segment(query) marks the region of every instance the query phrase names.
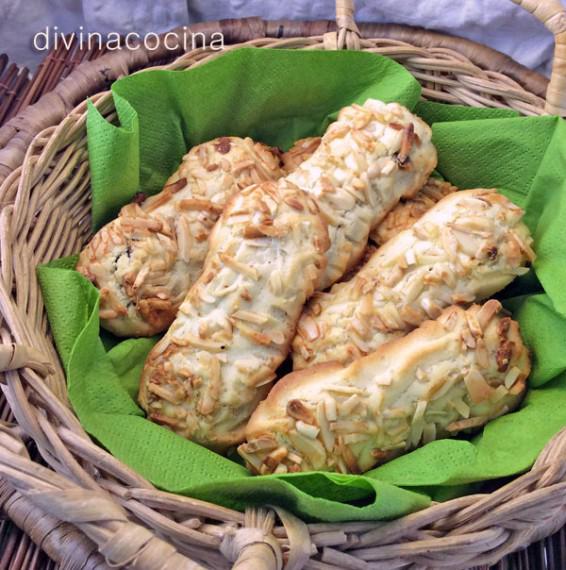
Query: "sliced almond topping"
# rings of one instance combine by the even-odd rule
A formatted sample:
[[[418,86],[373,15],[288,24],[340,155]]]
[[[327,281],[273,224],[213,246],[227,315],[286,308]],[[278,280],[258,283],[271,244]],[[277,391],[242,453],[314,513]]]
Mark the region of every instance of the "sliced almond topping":
[[[248,159],[250,160],[244,160],[237,162],[233,165],[232,172],[235,176],[239,175],[243,170],[255,167],[256,163],[254,160]]]
[[[303,211],[304,210],[304,206],[296,197],[292,196],[287,196],[283,201],[288,205],[294,209],[299,211]]]
[[[493,396],[491,401],[495,403],[497,403],[498,402],[508,394],[508,390],[506,389],[504,385],[499,385],[495,390],[494,396]]]
[[[302,464],[303,459],[301,456],[294,452],[289,452],[287,458],[290,461],[298,465]]]
[[[246,449],[247,444],[243,444],[238,447],[238,452],[246,462],[252,471],[259,474],[261,469],[262,465],[260,458],[256,455],[252,453],[248,453]]]
[[[147,218],[136,218],[122,217],[121,220],[123,225],[131,226],[133,228],[142,229],[146,229],[154,232],[158,232],[162,229],[163,225],[162,221],[157,219]]]
[[[222,262],[236,272],[241,273],[254,280],[255,281],[259,281],[259,275],[258,270],[254,268],[236,260],[235,258],[225,253],[220,252],[218,255]]]
[[[361,402],[360,397],[356,394],[352,394],[350,397],[339,405],[340,415],[342,416],[346,416],[350,415]]]
[[[224,349],[224,344],[199,338],[189,333],[185,333],[182,338],[173,336],[171,336],[170,341],[174,344],[181,346],[187,346],[191,345],[197,348],[212,352],[219,352]]]
[[[509,394],[516,396],[524,392],[524,391],[526,387],[526,378],[524,377],[520,377],[514,384],[509,391]]]
[[[326,413],[326,408],[325,403],[322,399],[317,406],[316,413],[316,417],[320,430],[321,439],[327,451],[331,452],[334,446],[335,438],[334,434],[331,432],[329,422]]]
[[[264,314],[243,310],[238,310],[233,313],[232,316],[234,318],[261,325],[266,323],[270,320],[270,316]]]
[[[326,416],[329,422],[336,421],[337,417],[337,408],[336,399],[329,397],[324,397],[324,404],[325,408]]]
[[[177,243],[179,254],[182,260],[188,263],[190,262],[192,257],[193,241],[189,220],[185,216],[181,216],[177,222]]]
[[[436,423],[425,423],[423,430],[422,439],[424,444],[430,443],[436,439]]]
[[[297,399],[293,399],[288,402],[286,410],[288,415],[293,418],[300,421],[311,424],[315,424],[314,416],[311,410],[306,406],[302,400]]]
[[[448,424],[447,429],[450,432],[455,432],[466,429],[482,426],[487,422],[488,418],[481,416],[477,416],[479,417],[475,417],[454,422]]]
[[[220,214],[223,210],[223,206],[214,203],[208,200],[199,199],[195,198],[188,198],[180,200],[176,203],[176,207],[182,210],[195,210],[199,211],[201,210],[215,213]]]
[[[308,341],[311,342],[319,338],[320,334],[320,330],[316,322],[313,318],[308,315],[304,315],[299,322],[297,331],[299,335],[300,335]]]
[[[171,427],[177,427],[179,424],[179,420],[175,418],[172,418],[163,414],[151,412],[149,415],[150,419],[160,424],[167,425]]]
[[[242,445],[242,446],[247,453],[255,453],[259,451],[270,451],[278,447],[277,441],[273,435],[269,434],[264,434],[257,437]]]
[[[487,326],[493,317],[498,314],[501,309],[501,303],[495,299],[491,299],[484,303],[476,315],[476,319],[481,329],[485,330]]]
[[[531,263],[535,260],[536,256],[534,251],[527,242],[526,243],[519,237],[517,233],[513,231],[509,231],[508,234],[511,239],[518,245],[522,252],[524,252],[528,259]]]
[[[362,434],[358,433],[356,434],[347,434],[343,436],[343,440],[346,445],[348,445],[365,442],[369,440],[371,436],[368,434]]]
[[[262,233],[258,227],[250,224],[245,227],[243,231],[243,237],[249,239],[263,238],[264,234]]]
[[[187,184],[187,179],[184,177],[176,181],[168,184],[164,186],[164,189],[168,189],[167,190],[172,193],[175,193],[183,189]]]
[[[470,407],[460,398],[454,400],[449,402],[449,403],[463,418],[467,419],[470,415]]]
[[[173,404],[177,404],[182,402],[184,394],[184,390],[175,390],[172,386],[160,385],[156,384],[153,382],[149,382],[147,385],[148,390],[160,398],[165,400]]]
[[[473,367],[464,377],[464,381],[471,400],[477,404],[487,401],[493,396],[494,390],[486,381],[482,374],[477,368]]]
[[[296,423],[296,431],[310,439],[316,439],[320,431],[321,430],[317,427],[308,423],[298,420]]]
[[[204,388],[198,406],[199,414],[206,415],[213,413],[217,406],[221,388],[221,365],[217,358],[209,355],[207,358],[207,377],[204,383]]]
[[[247,325],[243,322],[238,320],[231,320],[234,327],[241,333],[245,336],[257,343],[261,345],[267,345],[271,344],[272,338],[268,335],[261,332],[255,330],[251,327]]]
[[[518,367],[514,366],[508,372],[505,377],[504,384],[506,389],[509,390],[515,383],[522,373]]]
[[[326,459],[326,452],[322,444],[317,440],[308,438],[296,431],[291,430],[288,435],[289,438],[293,445],[302,456],[306,458],[315,470],[319,469],[323,466]]]
[[[396,157],[396,162],[400,168],[405,168],[409,165],[410,157],[410,153],[415,139],[414,126],[413,122],[403,128],[402,139],[400,149]]]
[[[285,446],[281,446],[276,449],[272,451],[269,453],[269,457],[271,458],[278,463],[282,461],[288,454],[288,450]]]

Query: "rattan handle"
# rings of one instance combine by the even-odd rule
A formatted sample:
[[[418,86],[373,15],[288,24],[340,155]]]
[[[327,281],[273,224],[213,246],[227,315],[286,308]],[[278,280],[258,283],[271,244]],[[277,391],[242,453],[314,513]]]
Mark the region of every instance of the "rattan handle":
[[[356,50],[360,49],[360,32],[355,22],[354,17],[355,11],[354,0],[336,0],[336,22],[337,28],[335,32],[329,32],[323,35],[324,48],[333,50],[340,49],[352,49]]]
[[[566,11],[560,0],[511,0],[531,13],[547,27],[555,35],[555,49],[551,77],[546,94],[545,113],[566,116]],[[354,20],[355,9],[354,0],[336,0],[336,17],[337,31],[324,34],[324,45],[326,49],[360,49],[360,32]]]
[[[555,38],[555,48],[550,81],[546,94],[545,112],[549,114],[555,114],[566,117],[566,12],[560,0],[511,0],[531,13],[553,33]]]

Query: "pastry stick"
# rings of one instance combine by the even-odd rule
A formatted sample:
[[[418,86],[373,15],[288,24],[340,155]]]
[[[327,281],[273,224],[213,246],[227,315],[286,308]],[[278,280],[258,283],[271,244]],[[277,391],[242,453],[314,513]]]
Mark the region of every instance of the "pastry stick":
[[[340,281],[350,281],[367,262],[378,248],[377,244],[382,244],[396,236],[400,232],[411,227],[423,215],[439,201],[448,194],[458,189],[450,183],[433,178],[429,178],[425,184],[413,198],[403,200],[394,208],[387,215],[372,231],[370,235],[370,241],[357,265],[350,269]]]
[[[476,189],[452,193],[443,199],[409,229],[402,232],[378,249],[351,280],[334,286],[328,294],[316,294],[308,304],[299,322],[298,333],[293,342],[293,361],[296,369],[334,360],[345,364],[373,351],[382,344],[405,334],[428,318],[436,318],[447,305],[469,303],[488,298],[506,286],[517,276],[528,272],[526,265],[534,259],[529,232],[522,220],[522,210],[494,190]]]
[[[327,268],[319,288],[324,289],[336,281],[355,265],[363,253],[370,232],[398,202],[400,198],[413,196],[424,183],[436,165],[437,155],[431,140],[431,130],[424,122],[397,103],[386,103],[370,99],[363,106],[354,105],[341,109],[337,121],[330,125],[315,152],[286,178],[312,195],[316,200],[329,226],[330,247]]]
[[[417,193],[414,197],[400,201],[372,231],[369,238],[377,245],[383,245],[402,231],[409,228],[429,210],[444,197],[458,189],[448,182],[431,177]]]
[[[276,180],[281,176],[279,152],[248,138],[222,137],[192,148],[184,157],[181,165],[170,178],[161,192],[147,199],[142,195],[136,195],[133,203],[124,207],[117,218],[102,228],[82,252],[77,268],[100,289],[100,317],[102,326],[119,336],[149,336],[163,331],[170,325],[189,288],[201,272],[208,249],[208,237],[226,202],[233,193],[252,184],[267,180]]]
[[[287,355],[303,303],[313,291],[324,269],[328,244],[327,229],[312,198],[285,180],[278,183],[267,182],[249,187],[234,196],[226,207],[211,236],[209,251],[202,274],[190,290],[168,332],[149,354],[141,379],[139,399],[149,418],[170,428],[183,436],[215,449],[222,450],[243,440],[245,423],[261,399],[265,397],[275,376],[275,371]]]
[[[518,324],[509,317],[499,315],[500,303],[492,299],[482,306],[474,305],[467,310],[454,306],[446,309],[436,321],[427,321],[419,328],[345,367],[333,362],[292,373],[279,381],[251,417],[246,432],[247,442],[237,449],[253,472],[261,474],[321,470],[345,473],[362,473],[424,443],[481,427],[490,420],[517,407],[525,390],[525,382],[530,370],[529,354],[520,337]]]
[[[431,176],[412,198],[403,198],[371,231],[370,238],[375,244],[381,245],[402,231],[408,228],[445,196],[459,189],[447,182]],[[297,140],[291,148],[282,154],[282,167],[286,173],[291,173],[314,153],[321,141],[321,137],[309,137]]]

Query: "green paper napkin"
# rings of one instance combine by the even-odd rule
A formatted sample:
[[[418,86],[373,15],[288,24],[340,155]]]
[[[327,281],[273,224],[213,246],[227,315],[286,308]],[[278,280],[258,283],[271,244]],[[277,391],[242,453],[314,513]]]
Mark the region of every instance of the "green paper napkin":
[[[96,229],[115,216],[121,206],[139,190],[149,193],[158,191],[190,147],[222,135],[245,136],[286,149],[298,138],[322,134],[340,109],[354,102],[362,103],[371,97],[413,106],[419,98],[420,86],[404,68],[389,59],[362,52],[329,52],[243,48],[229,52],[213,61],[186,71],[155,70],[126,77],[112,84],[112,91],[121,126],[117,128],[106,121],[90,103],[87,119],[89,157],[91,167],[93,224]]]
[[[121,126],[110,124],[91,105],[87,121],[92,180],[93,218],[97,228],[137,191],[156,192],[190,146],[220,135],[245,135],[287,148],[298,137],[320,134],[341,107],[372,97],[399,101],[422,115],[433,127],[434,140],[439,152],[439,173],[460,187],[495,186],[526,210],[526,219],[534,235],[538,258],[533,272],[517,281],[499,296],[519,321],[534,362],[529,394],[520,410],[492,422],[474,438],[437,441],[358,477],[319,473],[252,477],[238,461],[219,456],[145,419],[135,400],[141,366],[155,339],[118,340],[99,332],[97,290],[73,269],[76,258],[57,261],[37,269],[50,322],[67,375],[70,401],[86,430],[109,451],[159,487],[239,509],[251,504],[280,504],[306,519],[332,521],[394,518],[427,506],[431,497],[440,500],[463,493],[471,483],[512,475],[528,469],[548,439],[566,423],[566,295],[562,290],[565,248],[561,220],[566,214],[566,185],[561,174],[566,166],[564,121],[554,117],[520,118],[512,111],[477,109],[418,101],[420,89],[413,77],[394,61],[370,53],[243,49],[233,51],[206,64],[185,72],[151,71],[124,78],[112,86]]]

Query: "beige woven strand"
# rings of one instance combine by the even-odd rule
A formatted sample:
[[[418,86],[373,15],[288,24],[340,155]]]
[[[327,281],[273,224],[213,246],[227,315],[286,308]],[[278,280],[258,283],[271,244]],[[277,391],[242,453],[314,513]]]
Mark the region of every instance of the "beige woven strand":
[[[158,567],[164,570],[205,570],[201,565],[180,554],[175,548],[155,535],[152,531],[128,520],[126,512],[103,491],[84,490],[62,476],[34,462],[5,446],[0,446],[0,473],[5,480],[39,508],[60,520],[77,525],[92,540],[96,543],[109,564],[118,566],[129,565],[133,568],[141,570],[153,570]]]
[[[566,11],[560,0],[511,0],[531,13],[538,19],[555,35],[555,48],[551,76],[546,95],[545,113],[566,116]]]
[[[61,568],[79,568],[83,570],[109,570],[103,558],[98,552],[97,546],[77,528],[67,523],[62,522],[43,512],[13,489],[9,489],[6,483],[0,479],[0,509],[22,530],[55,562],[59,563]]]
[[[289,544],[288,545],[289,550],[287,556],[285,570],[301,570],[312,555],[317,553],[316,547],[312,543],[308,527],[305,523],[281,507],[272,506],[273,510],[277,513],[285,529]]]
[[[17,369],[23,367],[28,367],[43,375],[54,372],[53,366],[49,362],[47,358],[37,350],[31,347],[13,344],[6,345],[0,345],[0,371],[8,371]]]
[[[335,32],[329,32],[323,35],[323,40],[325,49],[335,50],[348,49],[359,50],[361,45],[360,38],[360,31],[354,19],[355,9],[354,0],[336,0],[336,22],[337,28]]]

